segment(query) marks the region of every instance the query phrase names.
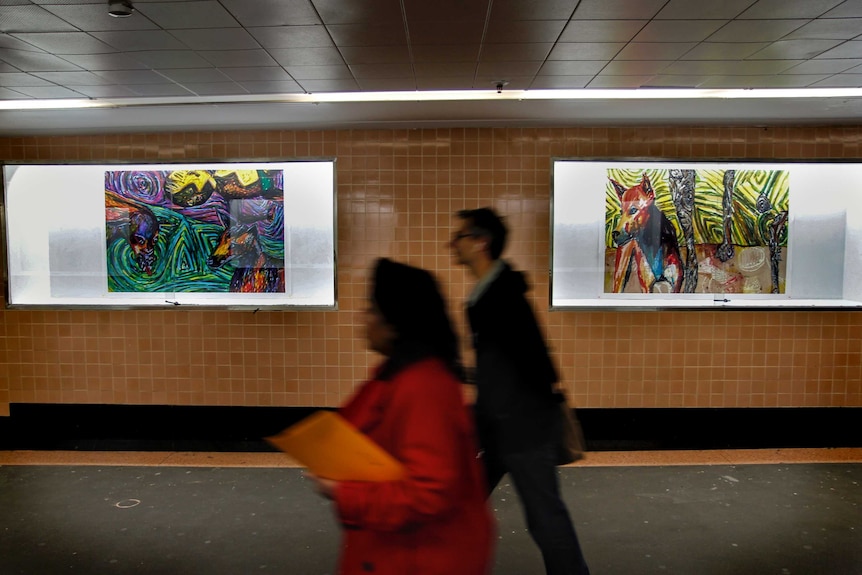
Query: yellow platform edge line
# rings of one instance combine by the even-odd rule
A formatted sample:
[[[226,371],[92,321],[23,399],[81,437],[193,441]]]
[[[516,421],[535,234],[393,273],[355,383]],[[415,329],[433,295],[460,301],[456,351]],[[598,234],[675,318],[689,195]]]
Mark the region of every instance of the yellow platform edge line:
[[[0,451],[0,466],[24,465],[91,466],[128,466],[294,468],[301,466],[285,454],[277,452],[153,452],[131,451],[41,451],[15,450],[11,451]],[[862,448],[783,448],[778,449],[642,451],[621,451],[589,452],[584,459],[565,467],[608,467],[785,464],[824,463],[862,463]]]

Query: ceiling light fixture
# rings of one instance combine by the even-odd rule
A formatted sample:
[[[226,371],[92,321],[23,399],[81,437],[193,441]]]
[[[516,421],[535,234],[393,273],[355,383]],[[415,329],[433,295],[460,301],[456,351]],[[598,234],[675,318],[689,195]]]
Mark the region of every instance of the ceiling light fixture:
[[[113,17],[122,18],[131,16],[134,10],[131,0],[108,0],[108,14]]]
[[[474,101],[543,101],[565,101],[586,100],[599,101],[624,100],[731,99],[807,99],[862,98],[862,88],[809,88],[805,89],[641,89],[637,90],[615,89],[599,89],[505,90],[425,91],[300,93],[187,97],[37,100],[0,100],[0,110],[39,110],[85,108],[120,108],[207,104],[244,104],[267,103],[328,104],[361,103]]]

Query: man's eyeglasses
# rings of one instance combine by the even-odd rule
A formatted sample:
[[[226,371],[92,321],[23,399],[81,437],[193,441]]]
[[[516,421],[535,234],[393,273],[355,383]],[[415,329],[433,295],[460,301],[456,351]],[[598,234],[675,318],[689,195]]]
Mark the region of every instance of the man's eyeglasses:
[[[461,239],[469,237],[474,237],[475,235],[474,233],[466,232],[460,232],[462,233],[457,233],[453,234],[452,239],[453,243],[458,241]]]

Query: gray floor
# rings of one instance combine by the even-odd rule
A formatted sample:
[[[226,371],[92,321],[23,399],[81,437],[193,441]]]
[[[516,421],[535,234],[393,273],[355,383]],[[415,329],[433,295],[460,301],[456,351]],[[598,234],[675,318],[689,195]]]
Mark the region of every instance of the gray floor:
[[[0,466],[0,574],[232,574],[271,573],[305,575],[322,575],[334,572],[339,532],[328,504],[313,494],[296,469],[54,466]],[[862,574],[862,464],[797,464],[779,465],[561,468],[561,484],[594,575],[676,574],[693,575],[741,575]],[[494,575],[541,575],[540,557],[525,530],[516,496],[505,478],[492,498],[500,530]]]

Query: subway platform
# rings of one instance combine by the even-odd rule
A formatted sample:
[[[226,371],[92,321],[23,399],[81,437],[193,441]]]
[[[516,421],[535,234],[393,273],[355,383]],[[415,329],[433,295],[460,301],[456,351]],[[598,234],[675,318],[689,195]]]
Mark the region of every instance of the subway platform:
[[[0,447],[0,574],[170,574],[243,575],[255,573],[322,575],[334,573],[340,532],[329,502],[318,497],[304,479],[302,470],[287,456],[250,441],[216,449],[169,449],[134,438],[105,440],[91,438],[70,440],[12,441],[8,432]],[[775,447],[769,448],[592,450],[583,461],[559,469],[562,490],[594,575],[676,574],[681,575],[862,575],[862,447]],[[505,477],[490,499],[499,524],[493,575],[542,575],[541,559],[527,532],[515,492]],[[171,448],[213,446],[170,441]]]

